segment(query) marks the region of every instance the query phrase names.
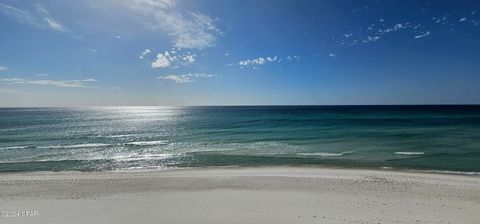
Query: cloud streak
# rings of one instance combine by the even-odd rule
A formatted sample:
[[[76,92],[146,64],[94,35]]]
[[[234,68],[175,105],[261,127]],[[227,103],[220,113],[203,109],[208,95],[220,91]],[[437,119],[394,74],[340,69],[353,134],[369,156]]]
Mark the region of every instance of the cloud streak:
[[[269,63],[279,63],[283,61],[287,61],[290,62],[294,61],[298,61],[300,60],[300,56],[296,55],[290,56],[290,55],[285,57],[273,56],[261,57],[239,61],[238,63],[232,64],[228,64],[226,65],[233,66],[238,66],[241,68],[249,68],[258,69],[259,67]]]
[[[68,29],[50,15],[46,8],[40,4],[35,4],[33,10],[29,10],[21,9],[6,4],[0,3],[0,12],[17,21],[24,24],[30,25],[37,28],[42,29],[49,29],[54,31],[63,32],[68,32]]]
[[[15,89],[12,89],[0,88],[0,92],[1,94],[18,95],[29,95],[29,93],[19,90]]]
[[[153,30],[160,30],[168,33],[175,47],[180,48],[201,49],[213,46],[216,40],[218,35],[222,33],[215,23],[216,21],[206,15],[196,12],[182,12],[177,8],[176,1],[172,0],[131,0],[125,2],[132,11],[144,19],[145,23]]]
[[[8,67],[2,66],[0,66],[0,71],[4,71],[8,70]]]
[[[96,53],[97,51],[97,49],[85,47],[81,46],[83,47],[79,48],[83,51],[89,52],[92,53]]]
[[[173,74],[157,77],[157,79],[171,80],[179,84],[195,82],[196,81],[199,79],[204,78],[210,78],[215,77],[217,76],[213,74],[197,73],[189,73],[187,74],[181,75],[177,75]]]
[[[140,54],[139,58],[142,59],[144,58],[151,53],[151,50],[150,49],[146,49]]]
[[[238,62],[238,65],[242,67],[249,66],[253,66],[262,65],[264,64],[278,61],[278,57],[276,56],[269,57],[271,56],[267,57],[260,57],[252,59],[243,60]]]
[[[47,79],[39,80],[35,80],[19,78],[4,78],[0,80],[6,84],[25,85],[34,85],[47,86],[51,86],[67,88],[87,88],[89,83],[95,82],[99,81],[94,79],[72,80],[45,80]]]
[[[425,37],[431,34],[430,33],[428,30],[426,33],[425,31],[425,33],[414,36],[415,39],[417,39]]]

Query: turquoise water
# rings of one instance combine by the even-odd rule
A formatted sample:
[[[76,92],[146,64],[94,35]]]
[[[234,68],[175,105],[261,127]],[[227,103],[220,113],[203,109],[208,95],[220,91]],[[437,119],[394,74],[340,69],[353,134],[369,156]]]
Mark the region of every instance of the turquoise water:
[[[71,170],[91,171],[153,168],[234,165],[260,166],[265,165],[302,165],[306,164],[353,167],[382,167],[473,172],[480,172],[480,106],[275,106],[259,107],[109,107],[85,108],[0,108],[0,171],[48,171]]]

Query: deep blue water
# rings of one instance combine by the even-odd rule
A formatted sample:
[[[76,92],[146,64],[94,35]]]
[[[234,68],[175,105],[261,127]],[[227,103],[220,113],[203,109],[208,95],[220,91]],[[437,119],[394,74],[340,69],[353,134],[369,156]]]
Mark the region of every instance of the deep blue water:
[[[319,165],[357,167],[379,167],[476,172],[480,172],[480,106],[247,106],[243,107],[108,107],[86,108],[0,108],[0,171],[41,171],[75,170],[88,171],[147,168],[234,165],[260,166],[265,165]]]

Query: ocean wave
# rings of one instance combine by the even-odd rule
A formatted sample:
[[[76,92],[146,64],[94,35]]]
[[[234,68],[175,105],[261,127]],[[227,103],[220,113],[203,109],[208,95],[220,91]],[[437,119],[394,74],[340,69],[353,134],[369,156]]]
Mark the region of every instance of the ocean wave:
[[[175,168],[171,168],[164,166],[166,165],[162,165],[158,166],[139,166],[125,167],[119,168],[115,170],[113,170],[113,172],[118,171],[125,171],[132,170],[130,171],[141,170],[149,170],[160,169],[164,170],[173,169]]]
[[[352,151],[344,151],[346,152],[336,153],[323,152],[307,153],[298,153],[295,155],[300,156],[312,156],[329,157],[336,157],[343,156],[348,154],[352,154],[354,152]]]
[[[98,143],[87,143],[85,144],[67,145],[60,145],[42,146],[37,146],[37,148],[44,149],[70,149],[85,148],[104,147],[112,146],[112,144]]]
[[[121,135],[114,135],[104,136],[107,138],[122,138],[136,136],[133,134],[123,134]]]
[[[130,142],[113,144],[101,143],[87,143],[83,144],[65,145],[59,145],[37,146],[25,146],[25,148],[30,147],[42,149],[69,149],[90,148],[108,147],[119,146],[146,146],[163,145],[167,144],[166,141],[137,141],[135,142]],[[9,149],[19,149],[21,148],[6,147]],[[5,148],[0,148],[0,149],[4,149]]]
[[[109,160],[113,160],[117,162],[142,161],[147,160],[163,160],[175,157],[181,156],[183,154],[144,154],[130,153],[132,154],[114,155],[115,156],[107,155],[90,155],[92,156],[85,155],[73,157],[69,156],[57,156],[53,155],[48,158],[33,157],[27,158],[22,158],[14,160],[0,160],[0,164],[24,163],[41,162],[56,162],[79,161],[96,161]]]
[[[12,146],[8,147],[0,147],[0,150],[11,150],[20,149],[24,149],[34,147],[32,146]]]
[[[164,145],[168,143],[165,141],[159,140],[161,141],[142,141],[132,142],[124,143],[124,145],[139,146],[147,146],[160,145]]]
[[[116,161],[125,162],[131,161],[150,160],[161,160],[171,158],[177,156],[177,154],[144,154],[142,155],[138,154],[135,154],[131,155],[123,155],[115,156],[110,159],[112,159]]]
[[[394,152],[395,155],[422,155],[426,153],[423,152]]]

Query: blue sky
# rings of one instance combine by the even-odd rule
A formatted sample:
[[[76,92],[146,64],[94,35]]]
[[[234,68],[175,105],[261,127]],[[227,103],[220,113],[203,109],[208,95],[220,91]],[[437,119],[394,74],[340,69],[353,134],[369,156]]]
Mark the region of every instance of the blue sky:
[[[259,0],[178,0],[99,0],[65,1],[58,0],[28,1],[0,0],[0,106],[88,106],[111,105],[200,105],[371,104],[480,104],[480,1],[375,1],[357,0],[353,1]]]

